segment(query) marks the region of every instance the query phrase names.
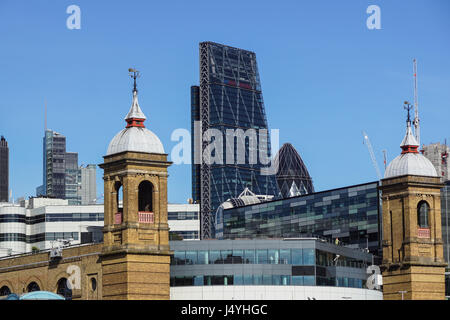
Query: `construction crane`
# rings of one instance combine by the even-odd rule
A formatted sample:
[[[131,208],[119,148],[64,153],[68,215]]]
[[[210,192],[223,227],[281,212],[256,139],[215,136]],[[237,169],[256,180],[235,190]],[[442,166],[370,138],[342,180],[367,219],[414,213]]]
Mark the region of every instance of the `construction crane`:
[[[420,122],[418,112],[418,102],[417,81],[417,63],[416,59],[413,59],[413,65],[414,85],[414,104],[415,116],[413,121],[415,136],[415,137],[420,147]]]
[[[365,131],[362,131],[362,132],[364,139],[363,143],[364,143],[367,145],[370,155],[372,162],[377,174],[378,179],[381,180],[382,178],[382,176],[374,154],[373,149],[368,136]]]

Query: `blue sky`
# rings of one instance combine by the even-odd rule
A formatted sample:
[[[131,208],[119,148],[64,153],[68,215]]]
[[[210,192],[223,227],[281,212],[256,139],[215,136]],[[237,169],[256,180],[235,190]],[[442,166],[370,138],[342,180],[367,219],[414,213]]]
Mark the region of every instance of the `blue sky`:
[[[382,168],[382,150],[386,148],[389,161],[400,153],[399,145],[405,132],[405,111],[401,108],[404,100],[413,100],[412,58],[418,59],[418,80],[422,143],[441,142],[450,137],[448,127],[450,116],[450,5],[449,0],[347,1],[264,1],[258,0],[230,1],[99,1],[75,0],[42,1],[0,0],[0,134],[5,136],[10,146],[10,185],[15,197],[34,195],[35,188],[42,183],[42,140],[44,128],[44,100],[48,102],[48,127],[67,136],[67,151],[79,152],[79,163],[101,163],[109,142],[125,125],[124,118],[131,104],[131,82],[127,71],[132,65],[142,71],[142,76],[138,83],[140,104],[147,117],[146,126],[159,136],[169,154],[176,143],[170,140],[172,130],[179,128],[190,129],[190,86],[198,83],[198,42],[212,41],[256,52],[269,126],[280,130],[280,143],[289,142],[296,147],[308,168],[317,191],[372,181],[377,177],[361,132],[365,130],[370,137],[380,168]],[[191,196],[191,165],[175,165],[169,168],[169,202],[184,202]],[[66,28],[67,8],[72,3],[81,8],[81,30],[70,30]],[[381,8],[381,30],[370,30],[366,27],[367,7],[373,4]],[[98,193],[103,193],[102,170],[98,169]]]

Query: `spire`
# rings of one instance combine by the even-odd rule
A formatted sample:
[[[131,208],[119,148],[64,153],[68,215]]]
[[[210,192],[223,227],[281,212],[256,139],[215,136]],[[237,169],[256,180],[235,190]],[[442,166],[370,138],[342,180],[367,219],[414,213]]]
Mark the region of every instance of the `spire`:
[[[406,134],[400,146],[402,150],[402,154],[409,153],[418,153],[418,149],[419,145],[417,141],[412,132],[411,126],[410,111],[412,107],[409,103],[409,102],[405,101],[404,105],[405,103],[404,109],[407,110],[407,119]]]
[[[140,76],[140,72],[138,70],[130,68],[129,71],[130,72],[130,76],[134,79],[133,96],[132,105],[125,119],[127,123],[127,128],[132,127],[145,127],[144,122],[146,119],[146,117],[142,111],[139,105],[137,94],[138,90],[137,89],[136,79]]]

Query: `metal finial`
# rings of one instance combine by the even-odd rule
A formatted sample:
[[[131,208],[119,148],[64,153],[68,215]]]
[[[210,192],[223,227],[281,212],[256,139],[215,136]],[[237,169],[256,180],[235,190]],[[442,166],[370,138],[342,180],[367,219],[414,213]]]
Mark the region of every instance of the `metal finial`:
[[[411,123],[410,116],[410,110],[412,109],[412,105],[407,101],[405,101],[404,104],[404,109],[407,110],[407,123],[409,124]]]
[[[140,77],[140,72],[137,70],[133,68],[129,68],[130,77],[134,79],[134,83],[133,92],[137,92],[137,88],[136,79]]]

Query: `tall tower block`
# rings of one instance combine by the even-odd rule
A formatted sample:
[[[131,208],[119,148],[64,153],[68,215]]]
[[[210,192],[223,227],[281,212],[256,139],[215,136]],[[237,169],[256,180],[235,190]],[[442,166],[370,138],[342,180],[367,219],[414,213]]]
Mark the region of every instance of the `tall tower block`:
[[[157,299],[168,300],[170,296],[170,261],[169,234],[167,211],[167,169],[170,165],[161,142],[158,137],[144,126],[145,117],[139,105],[136,86],[137,70],[130,69],[135,82],[131,109],[126,117],[127,126],[114,137],[110,143],[103,163],[99,166],[104,169],[104,244],[101,257],[103,278],[103,299]]]
[[[390,163],[381,182],[383,209],[383,262],[381,268],[383,276],[383,293],[384,299],[431,299],[436,300],[445,298],[445,280],[444,276],[446,263],[443,258],[443,246],[441,228],[440,190],[443,186],[432,163],[418,151],[419,144],[412,133],[408,107],[408,115],[406,135],[401,144],[402,153]]]

